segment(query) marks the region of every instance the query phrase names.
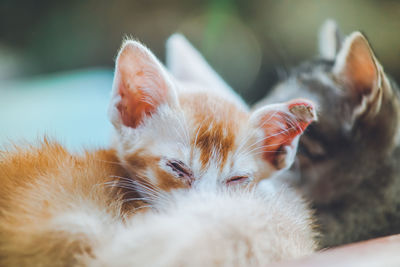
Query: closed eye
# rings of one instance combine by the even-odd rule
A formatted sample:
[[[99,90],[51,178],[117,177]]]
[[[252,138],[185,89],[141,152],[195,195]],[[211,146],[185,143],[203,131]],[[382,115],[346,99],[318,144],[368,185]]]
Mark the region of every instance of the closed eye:
[[[250,178],[247,176],[236,176],[232,177],[226,181],[226,184],[229,185],[233,185],[246,184],[250,182]]]
[[[177,160],[172,160],[167,162],[167,166],[171,168],[174,173],[179,177],[182,178],[187,177],[189,178],[193,176],[193,174],[189,168],[181,161]]]

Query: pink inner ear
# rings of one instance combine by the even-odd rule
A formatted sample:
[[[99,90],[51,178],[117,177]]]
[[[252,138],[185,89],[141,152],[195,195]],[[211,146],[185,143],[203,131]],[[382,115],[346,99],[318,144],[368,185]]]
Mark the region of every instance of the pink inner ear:
[[[117,105],[117,109],[119,110],[123,124],[130,127],[135,128],[140,124],[145,116],[150,115],[154,112],[159,103],[151,102],[153,103],[148,102],[150,98],[143,90],[137,89],[132,90],[122,82],[118,88],[118,92],[121,97],[121,101]]]
[[[166,100],[168,87],[162,73],[161,67],[157,61],[146,48],[138,44],[132,43],[128,43],[122,50],[117,61],[116,78],[116,91],[122,100],[116,106],[120,114],[123,124],[130,127],[135,128],[142,122],[145,117],[152,114],[162,102]]]
[[[287,104],[288,111],[279,111],[272,110],[264,115],[262,117],[264,133],[266,137],[264,143],[264,158],[275,165],[279,165],[276,161],[280,159],[279,154],[284,152],[283,147],[291,145],[296,137],[303,133],[309,124],[316,119],[314,108],[312,104],[308,102],[300,100],[295,100],[288,103]]]
[[[339,79],[349,84],[354,94],[358,95],[369,94],[374,88],[378,79],[378,72],[373,53],[365,37],[360,33],[356,32],[346,39],[344,47],[339,54],[334,68],[334,72]]]
[[[360,93],[370,93],[377,78],[376,67],[373,60],[372,56],[368,49],[369,48],[364,46],[366,45],[354,44],[363,47],[358,47],[352,48],[357,51],[349,54],[347,60],[347,65],[344,73],[351,82],[355,89],[360,91]]]

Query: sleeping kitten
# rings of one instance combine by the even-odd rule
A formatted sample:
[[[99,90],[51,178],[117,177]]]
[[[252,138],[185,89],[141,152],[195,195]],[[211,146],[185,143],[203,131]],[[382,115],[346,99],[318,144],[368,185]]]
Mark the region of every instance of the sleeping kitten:
[[[261,105],[271,102],[282,101],[295,97],[307,97],[319,105],[319,120],[310,126],[300,140],[299,151],[296,162],[290,173],[289,181],[296,182],[298,187],[313,203],[317,211],[317,216],[322,228],[322,246],[333,246],[400,232],[400,169],[399,122],[400,108],[398,88],[393,81],[388,78],[373,52],[366,38],[359,32],[352,33],[343,42],[335,23],[329,20],[322,28],[320,38],[320,57],[303,63],[292,71],[286,80],[280,82],[266,99],[261,101]]]
[[[298,136],[315,118],[315,112],[311,103],[306,100],[295,100],[282,104],[264,106],[250,113],[242,100],[223,82],[194,49],[179,35],[173,35],[169,41],[170,51],[178,51],[187,57],[183,66],[195,64],[196,68],[181,68],[179,57],[170,52],[168,60],[171,69],[175,76],[171,76],[149,50],[137,42],[126,41],[118,56],[109,114],[116,131],[113,147],[117,148],[119,159],[131,177],[135,177],[136,183],[125,182],[124,186],[133,186],[138,190],[141,185],[165,192],[179,188],[204,187],[217,187],[227,185],[256,183],[262,179],[271,176],[275,171],[287,168],[291,163],[297,148]],[[178,45],[177,49],[171,48]]]
[[[315,250],[315,236],[310,211],[299,195],[280,185],[265,183],[266,188],[225,187],[212,189],[204,187],[189,191],[173,190],[169,195],[153,196],[151,208],[144,213],[138,214],[146,204],[129,201],[118,188],[107,186],[112,177],[127,175],[117,162],[114,150],[100,150],[82,155],[72,155],[58,144],[46,142],[39,148],[20,149],[13,152],[3,152],[0,164],[1,192],[0,237],[0,266],[192,266],[265,266],[266,263],[309,255]]]
[[[297,148],[298,137],[315,118],[314,106],[308,101],[300,100],[265,106],[254,112],[249,112],[243,101],[222,82],[216,82],[219,78],[209,83],[191,78],[184,82],[173,78],[147,48],[135,41],[126,41],[118,55],[110,109],[110,117],[116,131],[115,150],[86,151],[83,155],[72,155],[60,145],[44,141],[39,148],[29,147],[0,151],[0,266],[72,266],[86,265],[88,259],[96,258],[96,246],[103,246],[108,232],[114,237],[114,228],[123,227],[136,211],[148,206],[156,208],[158,203],[173,198],[176,191],[193,192],[216,192],[222,188],[249,188],[243,185],[253,185],[258,181],[290,166]],[[297,220],[304,222],[302,226],[306,233],[310,231],[308,210],[302,210],[300,218],[293,218],[295,225]],[[221,211],[209,203],[210,216]],[[307,238],[305,251],[312,246],[312,233]],[[294,199],[294,207],[305,207]],[[178,39],[170,39],[171,46]],[[296,255],[297,244],[291,255]],[[185,197],[176,199],[185,203]],[[208,70],[210,75],[215,75],[214,71]],[[181,235],[178,227],[176,235]],[[141,243],[141,239],[131,241]]]

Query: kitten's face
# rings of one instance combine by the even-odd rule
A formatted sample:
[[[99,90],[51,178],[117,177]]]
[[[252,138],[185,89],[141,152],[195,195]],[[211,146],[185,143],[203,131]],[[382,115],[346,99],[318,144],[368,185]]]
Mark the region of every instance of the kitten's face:
[[[307,62],[295,69],[288,79],[277,85],[264,104],[273,101],[284,101],[293,97],[306,97],[318,104],[318,122],[312,123],[300,140],[297,160],[292,169],[294,174],[300,174],[299,182],[305,192],[309,196],[318,204],[330,203],[340,199],[345,194],[350,192],[366,178],[374,175],[397,144],[398,134],[399,103],[397,93],[392,87],[364,37],[359,33],[354,33],[346,39],[342,46],[336,30],[333,25],[325,25],[322,34],[322,58]]]
[[[116,143],[121,161],[132,177],[144,186],[169,191],[173,189],[206,186],[212,188],[235,185],[245,185],[268,177],[276,171],[289,167],[294,157],[299,135],[315,117],[313,105],[307,100],[295,100],[287,103],[265,106],[251,113],[243,102],[222,82],[208,83],[213,79],[219,79],[212,70],[198,77],[212,77],[206,80],[193,79],[190,75],[183,77],[179,75],[171,76],[151,53],[150,51],[137,42],[128,41],[124,45],[117,59],[113,96],[110,107],[110,118],[116,130]],[[176,36],[169,41],[169,47],[185,45],[187,49],[193,49],[181,36]],[[189,59],[193,64],[205,64],[202,59],[188,54],[183,65]],[[171,71],[176,74],[178,67],[178,59],[170,58]]]

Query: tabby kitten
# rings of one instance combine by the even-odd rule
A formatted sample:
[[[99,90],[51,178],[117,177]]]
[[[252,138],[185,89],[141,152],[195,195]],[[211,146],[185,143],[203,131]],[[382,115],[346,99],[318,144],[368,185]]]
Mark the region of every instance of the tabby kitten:
[[[400,165],[399,126],[400,106],[398,89],[395,83],[388,78],[365,37],[359,32],[353,32],[343,41],[334,21],[328,21],[322,26],[320,38],[320,57],[305,62],[293,70],[287,78],[279,83],[268,97],[260,102],[263,105],[270,102],[280,101],[301,96],[313,100],[319,107],[319,120],[310,126],[300,140],[298,157],[291,171],[285,174],[311,200],[317,211],[317,216],[323,232],[321,243],[323,248],[400,232]]]
[[[0,152],[0,266],[87,266],[104,256],[110,256],[114,261],[102,264],[106,266],[126,266],[115,257],[118,253],[112,249],[124,247],[124,237],[132,230],[130,220],[142,218],[134,212],[148,206],[161,212],[160,204],[171,201],[171,207],[159,221],[171,220],[175,204],[185,203],[198,192],[216,192],[225,188],[249,188],[244,185],[253,185],[258,181],[290,166],[297,148],[298,137],[315,118],[315,111],[312,103],[305,100],[296,100],[281,104],[267,105],[254,112],[249,112],[243,101],[222,82],[217,83],[192,80],[175,80],[147,48],[135,41],[126,41],[118,55],[109,114],[116,131],[115,149],[88,151],[80,155],[71,154],[58,144],[45,141],[38,148],[27,146]],[[310,252],[313,246],[309,212],[299,199],[293,199],[293,206],[289,205],[285,210],[296,209],[299,217],[277,216],[275,224],[289,220],[286,227],[299,229],[300,233],[282,241],[282,249],[287,248],[289,243],[293,245],[293,249],[288,249],[280,256],[297,255],[297,251]],[[257,230],[260,214],[268,214],[268,208],[264,209],[260,201],[250,195],[249,202],[254,204],[247,214]],[[156,230],[151,223],[159,213],[149,210],[140,226],[132,222],[132,227],[138,227],[147,233]],[[232,220],[228,219],[238,211],[230,206],[227,217],[219,227],[217,218],[211,225],[216,233]],[[216,213],[222,214],[223,205],[215,209],[213,203],[208,202],[208,210],[204,216],[209,217]],[[155,233],[149,247],[143,246],[144,251],[155,251],[151,246],[164,237]],[[189,192],[184,197],[172,198],[177,191]],[[140,237],[130,240],[134,244],[142,244],[144,240]],[[175,230],[176,236],[182,235],[185,224]],[[167,238],[165,246],[174,245],[174,241]],[[185,219],[176,214],[177,225]],[[100,247],[108,247],[103,253],[97,254]],[[180,39],[172,38],[171,46]],[[146,260],[158,260],[151,255]],[[236,240],[249,241],[238,236]],[[131,261],[141,262],[137,257]],[[220,198],[218,194],[211,199]],[[210,70],[209,75],[216,74]]]

